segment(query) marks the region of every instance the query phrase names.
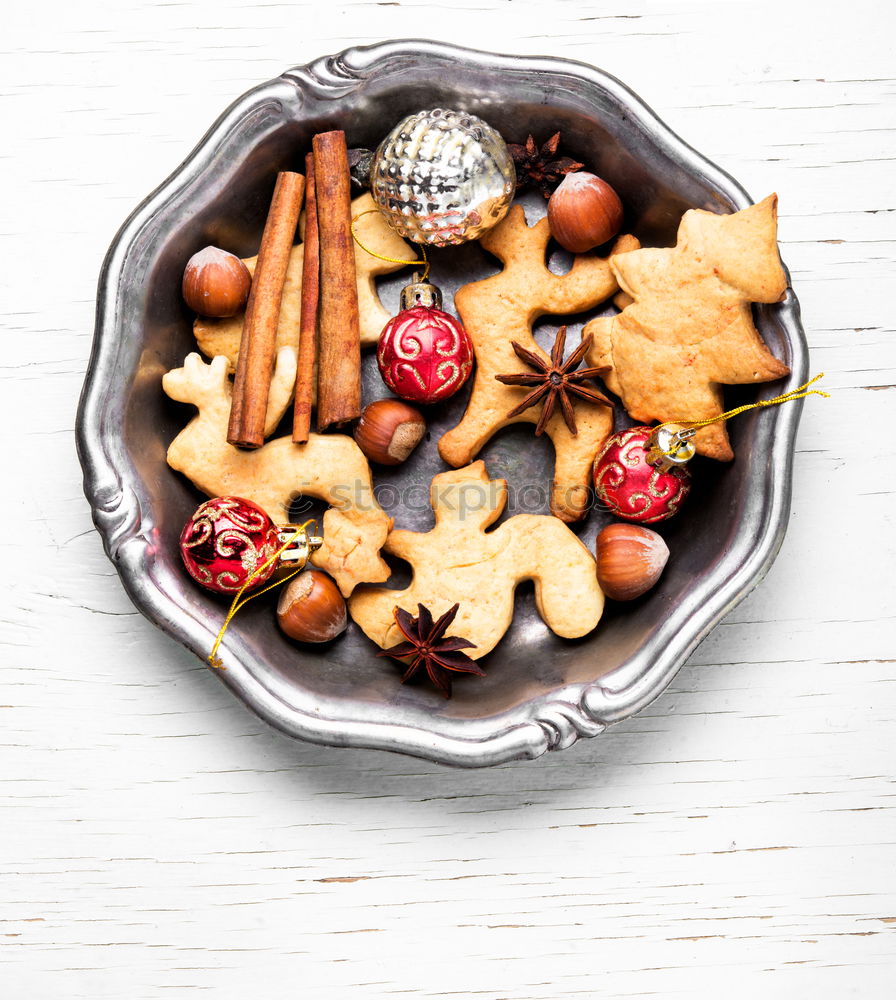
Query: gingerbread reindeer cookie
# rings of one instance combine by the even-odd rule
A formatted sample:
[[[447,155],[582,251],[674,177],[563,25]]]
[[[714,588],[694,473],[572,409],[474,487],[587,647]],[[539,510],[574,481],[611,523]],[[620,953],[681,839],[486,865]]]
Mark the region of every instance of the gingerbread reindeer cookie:
[[[698,421],[719,416],[724,410],[721,384],[741,384],[775,380],[789,373],[788,366],[772,356],[753,323],[750,302],[774,303],[783,297],[788,283],[777,251],[776,198],[774,194],[754,206],[726,216],[694,209],[685,213],[679,227],[677,245],[672,248],[648,248],[613,255],[609,261],[623,292],[616,298],[623,311],[617,316],[592,320],[583,331],[595,338],[588,362],[613,368],[604,381],[622,400],[629,414],[638,421]],[[715,459],[730,460],[733,456],[724,422],[699,429],[694,440],[699,453]]]
[[[528,388],[500,383],[495,377],[526,370],[513,348],[512,341],[548,362],[549,358],[532,336],[532,322],[542,314],[571,314],[594,307],[619,289],[607,259],[594,255],[576,255],[572,269],[565,276],[554,275],[546,266],[546,248],[551,235],[546,217],[529,228],[521,205],[514,206],[504,220],[482,238],[482,245],[501,260],[505,268],[496,275],[464,286],[455,296],[455,304],[474,345],[476,368],[471,399],[460,423],[442,436],[438,449],[445,462],[457,468],[468,463],[500,428],[518,422],[539,423],[540,407],[534,407],[512,416],[508,414],[527,397]],[[544,426],[555,448],[555,470],[551,500],[551,511],[565,522],[581,519],[587,509],[590,466],[614,425],[611,409],[586,400],[575,406],[576,434],[571,431],[559,406]],[[634,237],[622,236],[614,244],[614,253],[637,247]]]
[[[197,406],[198,413],[170,444],[167,455],[169,465],[184,474],[208,496],[239,496],[259,504],[276,523],[287,523],[290,501],[300,495],[312,496],[332,505],[323,516],[324,545],[312,556],[312,561],[333,576],[344,596],[348,596],[359,582],[385,582],[391,572],[379,554],[393,523],[375,500],[368,462],[353,439],[343,434],[311,435],[305,445],[294,444],[289,436],[274,438],[255,451],[245,451],[229,445],[226,439],[232,392],[227,357],[217,357],[207,366],[196,353],[188,355],[182,368],[173,370],[163,377],[163,390],[173,399]],[[269,395],[265,436],[272,434],[291,400],[296,371],[295,348],[289,346],[279,349]]]
[[[410,586],[400,591],[380,587],[357,590],[348,603],[351,615],[369,638],[385,649],[401,640],[393,614],[397,606],[415,615],[421,603],[437,618],[458,602],[460,608],[451,630],[476,645],[467,653],[477,659],[492,650],[509,627],[513,616],[515,586],[524,579],[534,580],[536,608],[553,632],[568,639],[585,635],[596,626],[602,614],[604,599],[596,577],[595,560],[582,543],[560,519],[549,515],[515,515],[490,533],[485,531],[502,514],[506,501],[506,480],[490,480],[482,461],[434,476],[429,495],[435,514],[435,528],[425,533],[393,529],[386,542],[385,550],[410,562],[415,572]]]
[[[352,212],[358,237],[366,247],[378,254],[396,259],[392,261],[382,260],[358,248],[355,254],[361,340],[361,346],[375,346],[382,330],[391,317],[380,301],[375,282],[377,276],[393,272],[418,259],[415,251],[388,226],[369,194],[365,194],[352,201]],[[233,370],[236,365],[245,313],[241,312],[227,319],[197,318],[194,323],[194,334],[201,350],[207,357],[226,356]],[[292,247],[284,287],[277,334],[277,347],[297,346],[300,326],[301,289],[304,247],[300,244]],[[253,276],[258,257],[244,259],[248,269]]]

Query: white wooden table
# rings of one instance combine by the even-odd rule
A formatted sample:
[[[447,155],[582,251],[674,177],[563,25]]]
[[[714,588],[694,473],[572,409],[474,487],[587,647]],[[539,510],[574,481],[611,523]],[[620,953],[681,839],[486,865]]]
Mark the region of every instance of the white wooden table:
[[[0,994],[5,998],[149,998],[203,990],[216,997],[386,998],[751,997],[892,997],[896,965],[894,527],[894,282],[896,114],[893,6],[860,0],[848,3],[530,2],[329,4],[197,0],[162,4],[51,1],[6,11],[0,58],[3,355],[0,370],[4,460],[0,631]],[[629,83],[682,136],[734,174],[754,196],[780,193],[782,251],[800,298],[815,371],[824,370],[831,399],[807,402],[798,443],[791,524],[781,555],[765,582],[704,643],[667,692],[642,715],[564,753],[482,772],[457,772],[386,753],[327,750],[282,738],[248,713],[204,667],[134,612],[92,529],[72,440],[75,408],[91,344],[95,285],[104,251],[125,214],[178,164],[223,107],[244,90],[292,65],[356,42],[421,35],[506,51],[568,55],[603,67]]]

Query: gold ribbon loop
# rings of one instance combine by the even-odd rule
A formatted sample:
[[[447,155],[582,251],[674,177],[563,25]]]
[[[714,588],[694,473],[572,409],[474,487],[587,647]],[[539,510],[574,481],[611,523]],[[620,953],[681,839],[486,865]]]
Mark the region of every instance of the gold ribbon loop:
[[[357,234],[356,227],[356,222],[364,216],[375,213],[379,213],[379,209],[373,208],[353,216],[350,227],[352,236],[356,244],[370,256],[387,262],[406,265],[416,263],[416,261],[389,257],[372,250],[361,241]],[[430,264],[423,245],[419,245],[424,265],[421,281],[426,281],[430,271]]]
[[[305,561],[286,576],[244,598],[243,594],[264,571],[278,560],[281,555],[302,535],[307,533],[307,528],[311,525],[315,525],[315,536],[318,530],[316,520],[310,519],[291,532],[280,547],[262,564],[251,573],[234,597],[230,608],[219,631],[207,661],[215,669],[225,669],[217,654],[225,633],[231,621],[238,611],[253,599],[281,585],[299,573],[305,567]],[[309,546],[309,553],[319,547],[320,539],[317,545]]]
[[[769,399],[743,405],[706,420],[696,421],[668,421],[660,424],[653,428],[652,440],[656,440],[656,433],[662,428],[674,427],[683,431],[687,430],[694,431],[718,422],[726,420],[750,410],[773,406],[814,395],[830,398],[830,393],[808,388],[825,376],[821,372],[804,384],[791,391]],[[664,454],[672,454],[668,450]]]

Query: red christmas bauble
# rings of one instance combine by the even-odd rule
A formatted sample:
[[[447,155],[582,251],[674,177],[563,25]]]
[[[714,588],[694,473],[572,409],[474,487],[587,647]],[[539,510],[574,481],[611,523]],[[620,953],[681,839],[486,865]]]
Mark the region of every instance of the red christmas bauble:
[[[690,471],[682,466],[675,466],[664,472],[647,462],[646,455],[653,428],[645,426],[637,426],[611,435],[595,460],[593,468],[593,479],[596,496],[617,516],[626,520],[647,524],[662,521],[674,515],[690,491]]]
[[[253,502],[237,497],[218,497],[202,504],[186,524],[180,536],[180,551],[185,567],[194,580],[206,588],[217,593],[232,595],[241,589],[253,572],[271,558],[281,546],[278,528],[264,510]],[[253,580],[249,589],[253,589],[268,580],[277,568],[276,559]]]
[[[377,360],[382,377],[390,389],[405,400],[426,404],[438,402],[451,396],[465,384],[472,370],[473,352],[471,340],[460,321],[438,308],[420,305],[403,310],[386,324],[379,338]]]

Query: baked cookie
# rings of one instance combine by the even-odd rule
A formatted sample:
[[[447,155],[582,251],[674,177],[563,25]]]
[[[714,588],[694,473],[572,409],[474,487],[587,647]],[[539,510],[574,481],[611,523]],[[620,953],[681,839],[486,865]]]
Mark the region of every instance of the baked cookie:
[[[529,228],[521,205],[515,205],[505,218],[480,240],[483,246],[502,261],[505,269],[489,278],[463,286],[455,295],[455,304],[474,345],[476,367],[471,397],[461,422],[443,435],[438,446],[441,457],[452,467],[465,466],[500,428],[519,422],[538,423],[538,406],[510,418],[507,414],[526,397],[528,389],[499,383],[494,376],[525,370],[511,344],[511,340],[548,361],[548,357],[532,336],[532,322],[542,314],[571,314],[594,307],[617,291],[618,286],[607,259],[592,255],[576,255],[572,269],[564,276],[555,275],[546,267],[546,250],[550,235],[547,217]],[[588,510],[590,466],[613,427],[612,409],[586,401],[576,407],[577,435],[572,434],[558,408],[544,428],[555,448],[555,470],[550,506],[554,515],[566,522],[578,521]],[[638,246],[633,237],[622,236],[614,243],[614,253]]]
[[[299,495],[313,496],[331,505],[323,517],[324,545],[311,556],[312,562],[332,575],[344,596],[348,596],[359,582],[385,582],[391,571],[379,554],[393,523],[376,501],[368,462],[352,437],[342,434],[310,435],[307,444],[294,444],[288,435],[270,440],[257,450],[245,451],[226,443],[232,385],[228,375],[228,358],[218,356],[208,365],[195,353],[188,355],[182,367],[163,375],[163,388],[170,398],[197,406],[198,413],[168,446],[168,465],[187,476],[207,496],[235,495],[259,504],[277,524],[288,524],[290,502]],[[296,351],[288,345],[278,351],[269,394],[265,436],[273,433],[291,400],[296,374]]]
[[[749,208],[726,216],[699,210],[686,211],[680,223],[677,244],[672,248],[649,248],[614,254],[609,263],[627,299],[621,299],[622,313],[610,318],[598,318],[587,324],[584,331],[595,339],[587,361],[594,366],[609,365],[613,368],[605,378],[606,385],[620,397],[628,413],[637,421],[699,421],[725,412],[721,384],[758,383],[777,379],[789,374],[789,368],[770,353],[753,322],[750,302],[774,303],[782,299],[788,285],[777,249],[776,194]],[[694,440],[699,454],[721,460],[734,458],[723,422],[699,429]]]
[[[371,640],[385,649],[403,639],[395,623],[394,611],[397,606],[416,616],[418,603],[425,605],[436,619],[458,602],[461,607],[450,631],[476,644],[467,654],[478,659],[494,648],[513,621],[514,591],[518,583],[529,578],[535,582],[535,602],[540,615],[555,633],[566,638],[581,637],[595,628],[602,614],[604,598],[597,581],[594,556],[559,518],[548,515],[515,515],[489,533],[485,530],[500,517],[506,502],[506,480],[490,480],[483,461],[433,477],[429,495],[435,515],[435,528],[425,533],[394,529],[387,538],[385,550],[411,563],[415,574],[407,589],[362,588],[349,599],[349,613]]]

